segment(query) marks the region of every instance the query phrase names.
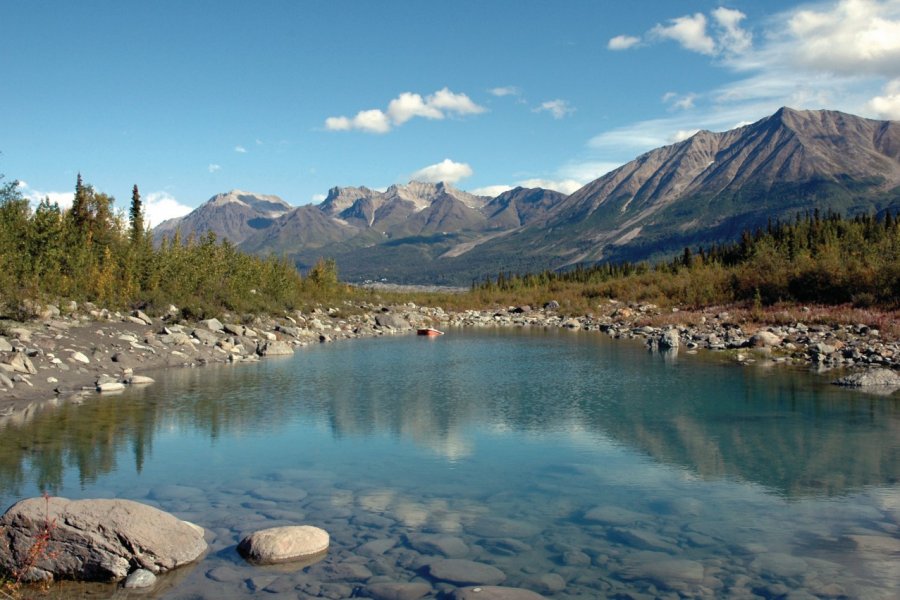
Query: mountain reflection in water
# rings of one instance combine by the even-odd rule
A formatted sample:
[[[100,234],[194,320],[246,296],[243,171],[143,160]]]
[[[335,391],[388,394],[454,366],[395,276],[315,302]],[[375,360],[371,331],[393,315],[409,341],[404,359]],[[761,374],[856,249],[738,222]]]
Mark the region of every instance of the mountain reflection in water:
[[[568,434],[575,443],[620,446],[706,479],[732,478],[755,483],[786,497],[843,495],[869,486],[894,485],[900,478],[900,401],[834,388],[820,378],[781,368],[750,368],[727,365],[699,356],[682,356],[674,360],[647,353],[640,345],[608,340],[599,335],[568,332],[454,332],[440,340],[394,338],[308,348],[287,359],[266,360],[258,364],[175,370],[163,374],[155,385],[114,397],[92,397],[80,405],[49,407],[20,422],[0,423],[0,500],[9,505],[29,485],[52,494],[65,494],[66,472],[75,473],[82,487],[131,464],[139,474],[162,432],[192,431],[217,444],[255,432],[277,433],[298,420],[328,429],[336,439],[386,436],[409,441],[450,461],[478,454],[475,432],[532,436]]]

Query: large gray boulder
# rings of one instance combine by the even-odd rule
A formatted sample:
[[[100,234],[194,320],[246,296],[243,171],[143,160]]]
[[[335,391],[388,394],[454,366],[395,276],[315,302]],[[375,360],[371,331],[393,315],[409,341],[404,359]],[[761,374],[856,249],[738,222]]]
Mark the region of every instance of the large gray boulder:
[[[163,511],[134,501],[113,499],[71,500],[64,498],[30,498],[16,503],[0,519],[0,571],[13,573],[27,565],[29,553],[40,547],[42,540],[49,536],[46,547],[29,570],[21,575],[26,582],[66,579],[89,581],[119,581],[133,571],[141,568],[159,574],[194,561],[207,550],[203,529]]]
[[[391,313],[380,313],[375,315],[376,325],[383,328],[387,328],[399,330],[408,329],[411,327],[410,323],[401,317]]]

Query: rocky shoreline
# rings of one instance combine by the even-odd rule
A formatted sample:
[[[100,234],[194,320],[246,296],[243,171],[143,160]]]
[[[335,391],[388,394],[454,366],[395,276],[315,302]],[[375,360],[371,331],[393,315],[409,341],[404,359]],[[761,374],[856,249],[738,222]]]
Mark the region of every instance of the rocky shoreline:
[[[865,372],[840,380],[847,385],[867,386],[872,392],[893,393],[900,385],[900,341],[884,337],[878,330],[865,325],[807,325],[801,322],[765,327],[740,322],[727,312],[704,314],[664,311],[652,305],[605,304],[595,315],[574,317],[564,315],[553,301],[540,309],[523,306],[494,310],[443,311],[440,307],[353,305],[243,320],[233,316],[190,323],[182,321],[175,306],[157,318],[136,310],[128,315],[91,306],[44,307],[40,318],[29,323],[0,323],[0,422],[20,418],[46,404],[81,401],[87,394],[120,392],[125,386],[153,382],[147,375],[160,368],[200,366],[211,363],[254,361],[266,356],[291,354],[297,347],[346,339],[410,333],[420,327],[532,327],[595,331],[617,339],[643,339],[650,349],[693,352],[705,350],[722,353],[741,364],[764,360],[785,364],[808,365],[819,370],[841,369]],[[660,326],[645,324],[656,319],[673,323]]]

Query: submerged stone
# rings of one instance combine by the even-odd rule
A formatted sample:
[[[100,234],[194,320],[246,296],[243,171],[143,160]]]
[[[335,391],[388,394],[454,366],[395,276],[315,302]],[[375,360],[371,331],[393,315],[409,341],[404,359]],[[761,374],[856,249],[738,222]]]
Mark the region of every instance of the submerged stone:
[[[497,586],[476,586],[472,587],[460,588],[451,593],[450,600],[543,600],[545,597],[527,589]]]
[[[439,559],[427,564],[429,575],[435,579],[448,582],[458,586],[477,585],[497,585],[506,579],[506,575],[500,570],[490,565],[473,561],[461,559]]]
[[[262,530],[245,537],[238,546],[238,552],[248,561],[260,564],[270,564],[302,560],[326,554],[330,541],[328,533],[320,528],[306,525],[278,527]]]

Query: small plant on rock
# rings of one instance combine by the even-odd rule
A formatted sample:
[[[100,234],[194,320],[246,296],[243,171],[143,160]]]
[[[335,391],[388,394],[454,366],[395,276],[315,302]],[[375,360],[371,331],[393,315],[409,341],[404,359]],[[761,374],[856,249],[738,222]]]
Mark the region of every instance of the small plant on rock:
[[[51,549],[52,535],[57,526],[55,518],[51,519],[49,513],[49,507],[50,495],[43,491],[42,496],[45,501],[45,516],[40,531],[25,556],[17,567],[7,574],[0,574],[0,598],[15,600],[22,598],[22,589],[27,580],[28,573],[43,559],[52,559],[55,554]],[[50,584],[47,580],[44,584]]]

